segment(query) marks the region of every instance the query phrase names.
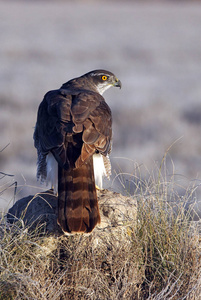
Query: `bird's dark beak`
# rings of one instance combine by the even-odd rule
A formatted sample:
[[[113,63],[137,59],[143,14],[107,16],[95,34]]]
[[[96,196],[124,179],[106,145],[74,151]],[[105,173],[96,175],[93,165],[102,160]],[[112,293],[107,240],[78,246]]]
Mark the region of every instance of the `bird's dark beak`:
[[[114,87],[119,87],[121,90],[122,85],[120,80],[116,79],[114,85]]]

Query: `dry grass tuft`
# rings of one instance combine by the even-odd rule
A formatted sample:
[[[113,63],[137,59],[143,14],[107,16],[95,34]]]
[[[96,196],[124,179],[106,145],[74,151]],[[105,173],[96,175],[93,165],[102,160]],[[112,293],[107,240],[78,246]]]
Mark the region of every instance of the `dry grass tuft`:
[[[172,175],[168,181],[166,173],[160,167],[156,175],[152,174],[147,181],[141,178],[137,168],[133,176],[136,188],[133,198],[127,208],[128,217],[123,219],[119,224],[96,228],[90,235],[57,236],[44,236],[39,229],[30,233],[23,225],[23,221],[20,227],[8,224],[5,218],[1,220],[0,229],[1,246],[0,251],[0,299],[49,299],[53,300],[74,299],[147,299],[151,300],[178,299],[198,299],[201,295],[201,261],[199,223],[191,220],[194,212],[193,205],[186,209],[186,204],[193,196],[191,192],[196,187],[187,190],[181,198],[176,190],[176,184]],[[136,199],[138,204],[136,217]],[[131,218],[132,209],[135,217]]]

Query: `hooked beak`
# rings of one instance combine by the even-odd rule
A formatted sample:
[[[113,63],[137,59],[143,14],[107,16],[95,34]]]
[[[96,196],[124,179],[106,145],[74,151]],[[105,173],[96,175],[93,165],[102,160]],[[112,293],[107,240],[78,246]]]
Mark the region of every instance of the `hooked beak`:
[[[116,78],[114,85],[114,87],[119,87],[121,89],[122,86],[121,81]]]

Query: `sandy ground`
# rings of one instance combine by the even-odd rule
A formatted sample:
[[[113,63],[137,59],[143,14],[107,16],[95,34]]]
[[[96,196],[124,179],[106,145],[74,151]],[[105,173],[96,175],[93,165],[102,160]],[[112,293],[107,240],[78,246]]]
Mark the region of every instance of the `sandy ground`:
[[[32,138],[38,105],[47,91],[59,87],[68,80],[96,68],[104,68],[115,73],[122,82],[122,90],[112,89],[104,95],[113,112],[113,126],[114,130],[112,160],[114,169],[118,170],[117,164],[122,171],[132,173],[135,166],[139,163],[141,172],[147,177],[146,169],[151,170],[159,165],[166,150],[174,143],[167,156],[167,171],[170,176],[173,172],[186,180],[187,185],[193,182],[200,183],[201,173],[201,53],[201,3],[171,2],[140,3],[129,1],[66,2],[20,1],[0,2],[0,108],[0,127],[1,131],[0,150],[8,144],[10,145],[0,153],[0,171],[14,176],[1,179],[1,192],[16,180],[18,185],[17,199],[24,195],[37,192],[43,188],[35,180],[36,166],[36,154]],[[13,186],[0,197],[0,208],[6,209],[13,203]],[[174,165],[173,171],[171,159]]]

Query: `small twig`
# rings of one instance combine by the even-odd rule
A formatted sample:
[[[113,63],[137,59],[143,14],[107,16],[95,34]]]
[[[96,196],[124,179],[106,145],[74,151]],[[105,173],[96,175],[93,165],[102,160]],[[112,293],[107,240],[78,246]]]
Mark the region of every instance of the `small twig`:
[[[2,152],[11,144],[9,143],[1,150],[0,151],[1,152]]]

